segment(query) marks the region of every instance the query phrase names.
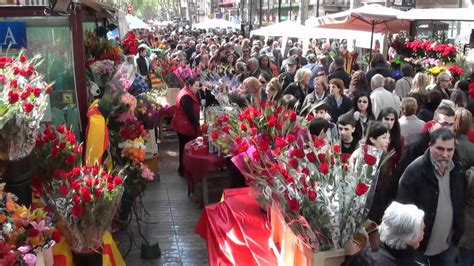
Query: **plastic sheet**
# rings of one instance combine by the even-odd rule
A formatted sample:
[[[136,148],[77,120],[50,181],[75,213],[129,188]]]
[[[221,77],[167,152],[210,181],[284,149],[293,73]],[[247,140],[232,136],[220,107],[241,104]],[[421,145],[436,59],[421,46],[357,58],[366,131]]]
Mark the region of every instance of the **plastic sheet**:
[[[195,229],[195,233],[197,233],[207,241],[210,265],[278,265],[277,259],[273,251],[270,247],[271,230],[266,213],[261,209],[256,201],[249,196],[249,188],[240,188],[238,189],[229,189],[224,191],[224,200],[219,203],[210,205],[205,208],[201,216]]]

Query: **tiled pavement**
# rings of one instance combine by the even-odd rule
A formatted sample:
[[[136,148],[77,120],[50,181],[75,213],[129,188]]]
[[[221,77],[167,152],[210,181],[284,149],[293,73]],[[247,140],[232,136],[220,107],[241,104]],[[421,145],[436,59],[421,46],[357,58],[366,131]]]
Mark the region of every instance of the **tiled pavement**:
[[[145,207],[150,214],[150,225],[143,230],[151,243],[158,241],[162,253],[161,258],[154,260],[142,260],[140,257],[140,250],[137,246],[133,246],[131,251],[125,259],[128,265],[208,265],[208,256],[206,242],[193,232],[194,228],[203,209],[200,205],[187,197],[187,187],[186,180],[177,174],[178,160],[178,141],[170,141],[160,144],[159,151],[160,181],[156,182],[150,183],[145,193],[144,202]],[[116,238],[119,243],[119,248],[126,250],[130,242],[127,238],[126,232],[119,232]],[[134,223],[129,230],[132,230],[137,244],[141,244],[140,239],[136,233],[137,231]]]

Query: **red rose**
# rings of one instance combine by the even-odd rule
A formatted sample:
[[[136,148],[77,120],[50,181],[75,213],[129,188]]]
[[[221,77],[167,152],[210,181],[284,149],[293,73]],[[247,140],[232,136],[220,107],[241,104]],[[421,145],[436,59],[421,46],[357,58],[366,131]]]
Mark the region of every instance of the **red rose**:
[[[82,153],[82,146],[80,145],[74,145],[73,150],[77,153]]]
[[[340,157],[343,164],[344,163],[348,163],[350,156],[352,155],[348,153],[341,153]]]
[[[293,134],[287,134],[286,137],[287,142],[290,143],[294,142],[296,140],[296,136]]]
[[[316,156],[313,152],[309,152],[311,153],[306,154],[307,159],[311,162],[313,163],[316,162]]]
[[[23,53],[19,58],[19,59],[21,63],[25,63],[27,60],[25,55]]]
[[[20,97],[19,94],[14,92],[10,91],[8,95],[9,95],[9,103],[12,104],[13,104],[19,101]]]
[[[316,149],[323,147],[325,145],[325,141],[324,139],[320,139],[316,137],[314,137],[313,140],[314,145]]]
[[[74,180],[71,185],[72,187],[75,191],[79,191],[80,187],[80,184],[78,180]]]
[[[301,171],[303,174],[308,175],[310,174],[310,172],[308,168],[303,168]]]
[[[298,164],[298,160],[294,158],[292,158],[288,160],[288,164],[294,168],[297,168]]]
[[[33,238],[39,235],[39,231],[38,230],[34,228],[31,228],[27,230],[28,236],[32,238]]]
[[[260,155],[261,154],[257,151],[253,151],[252,153],[252,157],[255,161],[259,159]]]
[[[276,147],[281,149],[282,148],[286,145],[286,143],[285,139],[279,136],[276,136],[275,139],[275,143]]]
[[[95,196],[98,197],[100,197],[102,194],[102,190],[103,189],[99,188],[95,191]]]
[[[306,116],[306,120],[309,121],[310,121],[315,117],[311,114],[310,114]]]
[[[327,163],[322,163],[318,168],[319,171],[324,174],[328,174],[329,172],[329,167]]]
[[[11,79],[10,82],[10,88],[16,88],[18,86],[18,82],[17,79]]]
[[[25,91],[21,94],[20,98],[23,100],[25,100],[29,97],[30,93],[29,91]]]
[[[252,127],[250,128],[251,134],[252,135],[256,135],[257,133],[257,128],[256,127]]]
[[[51,148],[51,152],[50,152],[52,157],[57,157],[59,153],[60,152],[58,147],[54,146]]]
[[[114,189],[115,188],[113,184],[112,183],[108,183],[107,186],[107,190],[110,191]]]
[[[273,116],[269,116],[268,118],[267,116],[267,125],[270,127],[274,127],[277,121],[277,117]]]
[[[297,118],[297,113],[293,111],[290,113],[290,122],[295,122]]]
[[[289,184],[292,183],[296,182],[295,181],[294,177],[290,176],[286,176],[285,178],[285,182]]]
[[[72,199],[73,203],[75,204],[79,204],[81,201],[81,197],[77,194],[75,194]]]
[[[87,203],[88,203],[92,200],[92,196],[90,192],[88,191],[82,195],[84,196],[82,197],[84,202]]]
[[[57,127],[57,131],[62,134],[64,134],[65,130],[65,125],[63,124]]]
[[[58,169],[54,172],[54,176],[62,179],[62,177],[63,179],[65,175],[65,171],[62,169]]]
[[[243,131],[247,131],[247,127],[245,123],[242,123],[240,126],[241,130]]]
[[[361,196],[365,194],[368,190],[368,186],[364,183],[363,182],[359,182],[356,187],[356,195]]]
[[[72,153],[71,154],[70,153],[66,159],[65,158],[65,163],[70,166],[73,166],[76,158],[76,154]]]
[[[283,123],[279,122],[276,124],[276,129],[278,130],[282,130],[283,128]]]
[[[310,201],[314,201],[315,200],[317,196],[317,192],[315,190],[311,189],[310,188],[307,192],[308,198]]]
[[[376,164],[377,158],[367,153],[365,153],[364,158],[365,163],[369,165],[370,166],[372,166]]]
[[[210,133],[210,136],[212,140],[217,140],[219,136],[219,134],[215,131],[214,131]]]
[[[22,105],[24,111],[27,113],[29,113],[33,110],[34,106],[32,103],[26,102]]]
[[[296,157],[299,158],[304,158],[305,156],[304,150],[302,149],[292,149],[294,150],[290,150],[290,156]]]
[[[281,155],[281,150],[277,149],[273,150],[272,149],[272,153],[276,155],[277,156]]]
[[[229,118],[228,115],[224,114],[221,118],[222,122],[228,122]]]
[[[76,204],[75,204],[72,209],[72,215],[76,217],[79,217],[83,215],[84,211],[84,209],[82,205]]]
[[[42,92],[40,88],[34,88],[33,93],[35,97],[40,97],[41,93]]]
[[[326,161],[326,154],[323,153],[319,153],[317,156],[320,163],[325,163]]]
[[[69,191],[68,187],[64,185],[60,185],[58,189],[58,191],[61,195],[65,196],[67,195]]]
[[[117,176],[115,177],[114,178],[113,183],[118,186],[119,185],[123,184],[122,183],[122,178],[118,176]]]
[[[341,146],[339,144],[335,144],[333,147],[334,152],[339,153],[341,153]]]
[[[288,205],[289,209],[293,211],[294,212],[298,212],[300,209],[300,205],[298,201],[299,200],[293,199],[288,199]]]
[[[67,138],[70,144],[74,144],[76,141],[76,137],[73,133],[69,133],[68,135],[67,133]]]
[[[73,177],[74,176],[79,176],[81,172],[81,169],[78,167],[74,167],[72,170]]]
[[[36,146],[40,148],[41,148],[43,147],[45,143],[43,139],[40,137],[38,137],[36,141]]]

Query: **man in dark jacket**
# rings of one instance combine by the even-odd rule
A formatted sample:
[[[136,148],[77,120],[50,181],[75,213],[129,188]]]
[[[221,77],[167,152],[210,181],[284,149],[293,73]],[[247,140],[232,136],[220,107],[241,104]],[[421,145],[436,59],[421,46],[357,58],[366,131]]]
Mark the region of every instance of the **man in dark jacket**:
[[[458,163],[452,160],[455,150],[454,135],[448,128],[441,128],[434,131],[430,134],[429,149],[408,166],[400,181],[396,199],[399,203],[414,204],[425,212],[425,221],[424,238],[420,245],[419,252],[424,254],[421,258],[422,262],[428,261],[431,265],[455,265],[454,245],[457,245],[464,230],[464,206],[465,184]]]
[[[328,82],[332,79],[337,78],[342,80],[346,89],[350,87],[349,86],[351,79],[349,75],[345,72],[344,67],[344,61],[343,59],[339,57],[334,60],[334,64],[335,70],[331,73],[328,76]]]
[[[148,48],[146,45],[140,45],[138,49],[138,56],[136,60],[138,74],[145,78],[149,87],[150,89],[151,87],[150,68],[150,64],[146,56]]]
[[[405,171],[409,164],[413,162],[415,159],[424,154],[424,153],[429,146],[430,132],[422,132],[409,144],[405,148],[398,164],[397,169],[396,178],[399,179]],[[445,106],[441,106],[436,109],[433,121],[434,121],[433,125],[430,129],[431,132],[442,127],[449,128],[452,132],[454,129],[454,118],[455,114],[453,110],[449,107]]]
[[[290,83],[294,82],[294,79],[297,68],[297,62],[295,58],[293,57],[289,57],[287,60],[286,67],[286,71],[280,74],[278,78],[282,86],[283,91]]]

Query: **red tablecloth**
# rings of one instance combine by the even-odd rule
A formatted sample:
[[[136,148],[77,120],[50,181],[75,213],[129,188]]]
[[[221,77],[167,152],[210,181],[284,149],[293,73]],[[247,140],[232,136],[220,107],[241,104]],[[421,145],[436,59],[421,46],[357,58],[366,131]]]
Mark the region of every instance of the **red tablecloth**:
[[[200,181],[207,175],[209,171],[216,170],[225,166],[226,166],[225,159],[214,154],[209,154],[207,145],[203,147],[197,148],[197,140],[193,140],[185,144],[183,159],[184,174],[188,181],[188,192],[193,192],[193,184]]]
[[[249,188],[241,188],[237,189],[229,189],[224,191],[224,201],[222,202],[206,206],[194,231],[207,241],[210,265],[277,265],[277,259],[269,245],[271,234],[271,229],[266,215],[261,209],[256,201],[249,196]]]
[[[176,106],[174,105],[166,105],[159,109],[158,114],[159,117],[172,116],[173,116],[176,110]]]

